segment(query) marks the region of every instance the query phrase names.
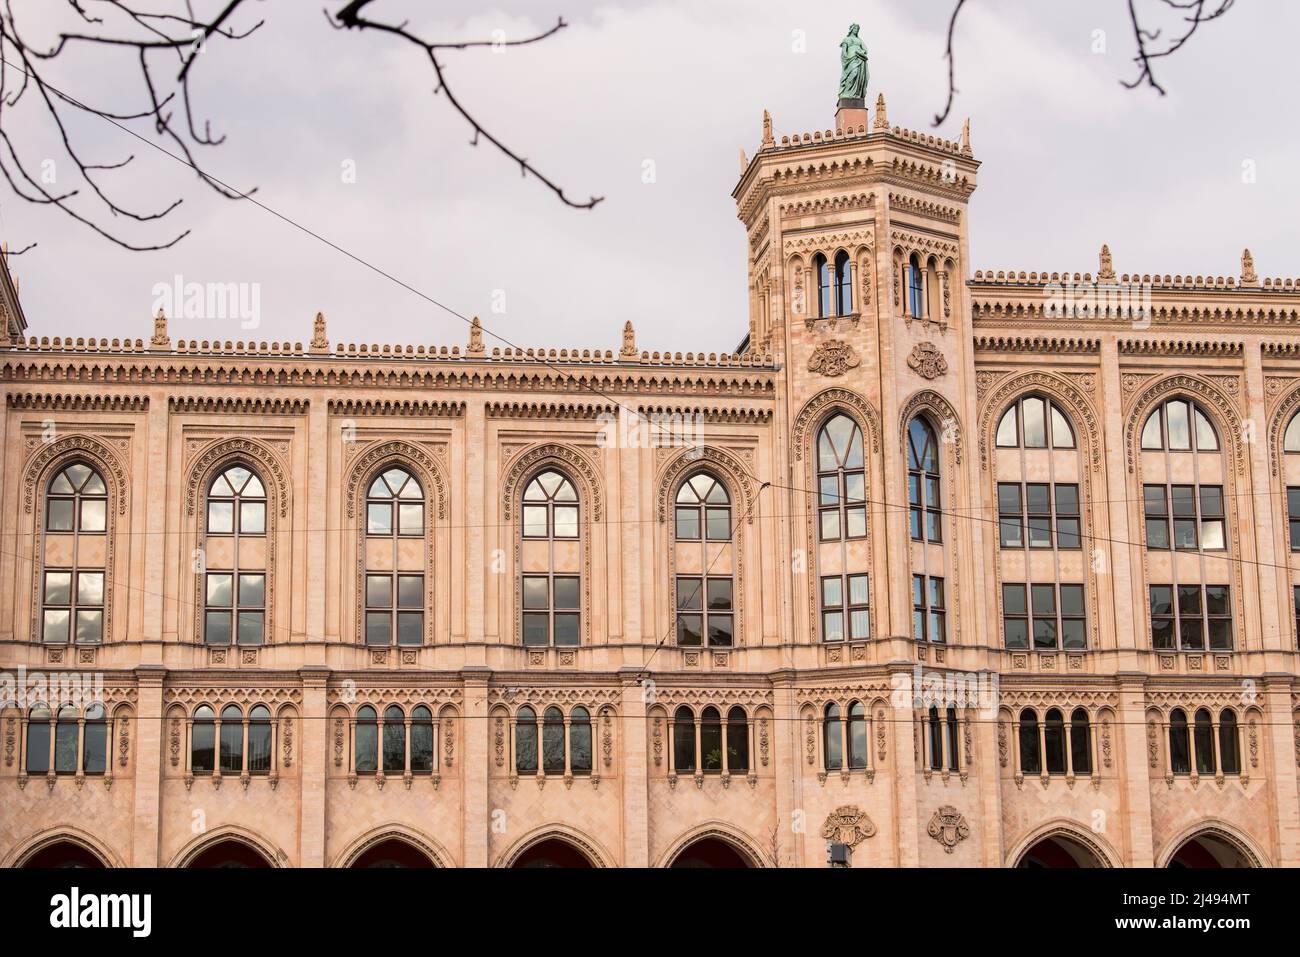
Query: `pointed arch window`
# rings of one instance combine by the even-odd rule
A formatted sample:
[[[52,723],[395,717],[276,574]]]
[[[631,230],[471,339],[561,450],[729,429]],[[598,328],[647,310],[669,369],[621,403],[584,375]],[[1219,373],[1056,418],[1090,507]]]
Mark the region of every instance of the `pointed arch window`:
[[[370,705],[364,705],[357,709],[354,733],[355,769],[358,774],[374,774],[378,771],[379,760],[378,716],[375,708]]]
[[[259,704],[249,709],[248,724],[247,771],[251,774],[267,774],[271,771],[272,755],[272,736],[271,713],[267,706]]]
[[[532,707],[526,705],[520,707],[516,715],[515,744],[516,774],[536,774],[538,769],[538,735],[536,714]]]
[[[942,516],[939,453],[935,431],[923,417],[917,415],[908,426],[908,488],[911,536],[913,540],[942,543]]]
[[[1191,765],[1190,757],[1189,730],[1186,713],[1181,709],[1176,708],[1171,712],[1169,722],[1169,758],[1172,773],[1178,775],[1189,774]]]
[[[434,729],[431,708],[419,704],[411,711],[410,740],[410,769],[413,773],[432,772],[434,765]]]
[[[245,539],[259,539],[265,536],[267,499],[264,485],[256,473],[243,464],[233,464],[215,476],[209,488],[207,505],[205,550],[209,561],[205,574],[204,605],[204,641],[212,645],[261,645],[265,639],[266,601],[265,549],[240,546]]]
[[[1076,440],[1074,431],[1068,418],[1056,402],[1041,396],[1024,396],[1008,407],[1001,417],[996,432],[996,446],[1003,448],[1022,447],[1028,449],[1076,449]]]
[[[721,772],[723,768],[723,730],[720,712],[716,707],[708,706],[702,710],[700,731],[702,770],[706,772]]]
[[[1216,769],[1215,754],[1215,736],[1212,717],[1209,709],[1201,708],[1196,711],[1194,732],[1196,767],[1198,775],[1213,775]]]
[[[581,626],[581,559],[578,546],[580,503],[574,484],[567,476],[555,469],[544,469],[528,483],[523,494],[522,513],[523,565],[521,572],[522,614],[522,639],[525,646],[574,646],[580,644]]]
[[[1091,748],[1089,715],[1084,708],[1077,708],[1072,712],[1070,731],[1071,769],[1074,774],[1079,775],[1091,773]]]
[[[563,714],[558,707],[550,706],[544,712],[542,727],[542,747],[543,769],[546,774],[557,774],[565,772],[565,727]]]
[[[694,715],[689,707],[681,706],[674,713],[673,729],[673,771],[676,773],[693,771],[696,766],[696,743]]]
[[[191,729],[191,772],[195,774],[212,774],[216,766],[216,738],[215,711],[211,706],[204,704],[195,709]]]
[[[728,711],[726,730],[728,772],[747,772],[749,768],[749,746],[747,716],[743,707],[734,706]]]
[[[1044,748],[1048,774],[1066,774],[1066,768],[1065,726],[1063,716],[1060,710],[1056,708],[1051,708],[1046,713],[1044,727]]]
[[[676,536],[679,541],[699,540],[702,536],[711,541],[728,541],[731,536],[731,501],[725,486],[709,473],[701,472],[693,475],[682,483],[676,495]]]
[[[727,563],[718,561],[723,555],[730,559],[732,527],[730,498],[721,482],[711,474],[699,471],[684,481],[676,496],[676,537],[677,561],[689,568],[704,569],[698,573],[677,575],[675,580],[677,644],[681,646],[731,646],[734,639],[735,614],[734,601],[735,582]],[[719,542],[715,547],[706,542]]]
[[[830,264],[824,255],[819,253],[813,260],[813,267],[816,277],[818,292],[818,316],[822,318],[831,317],[835,314],[833,310],[833,299],[834,289]]]
[[[1235,775],[1240,774],[1240,753],[1236,713],[1230,708],[1221,711],[1219,722],[1219,737],[1221,768],[1223,775]]]
[[[593,766],[592,739],[592,728],[589,710],[581,706],[576,706],[571,710],[569,731],[570,765],[572,773],[576,775],[590,774]]]
[[[835,289],[836,311],[837,316],[848,316],[854,314],[853,299],[852,268],[850,258],[846,251],[841,250],[836,254],[834,262],[835,272]]]
[[[416,478],[404,468],[392,466],[385,469],[370,482],[366,500],[366,570],[364,588],[364,640],[367,645],[422,645],[425,631],[425,556],[422,542],[417,546],[407,540],[425,535],[425,493]]]
[[[843,413],[837,413],[828,419],[818,433],[817,453],[820,541],[861,538],[867,535],[865,459],[863,431],[854,419]]]
[[[1177,398],[1166,401],[1151,412],[1144,424],[1141,435],[1141,450],[1152,450],[1217,452],[1221,450],[1218,435],[1210,419],[1198,404],[1188,399]]]
[[[107,488],[100,474],[84,462],[74,462],[61,469],[51,480],[47,488],[41,589],[42,623],[41,640],[47,643],[98,643],[103,641],[106,550],[104,538],[107,525]]]
[[[925,305],[924,296],[924,275],[919,256],[913,252],[909,260],[907,276],[908,315],[913,318],[923,318]]]
[[[1027,708],[1021,711],[1019,722],[1018,740],[1020,756],[1020,771],[1024,774],[1040,774],[1042,769],[1038,722],[1036,711]]]

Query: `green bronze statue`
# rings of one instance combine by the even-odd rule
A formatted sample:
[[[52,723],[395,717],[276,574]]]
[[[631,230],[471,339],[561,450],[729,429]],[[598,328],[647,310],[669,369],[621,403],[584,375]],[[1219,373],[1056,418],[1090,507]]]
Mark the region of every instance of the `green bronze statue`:
[[[848,33],[841,43],[841,59],[842,69],[839,93],[840,100],[864,100],[869,80],[868,53],[866,46],[859,37],[859,25],[855,23],[849,27]]]

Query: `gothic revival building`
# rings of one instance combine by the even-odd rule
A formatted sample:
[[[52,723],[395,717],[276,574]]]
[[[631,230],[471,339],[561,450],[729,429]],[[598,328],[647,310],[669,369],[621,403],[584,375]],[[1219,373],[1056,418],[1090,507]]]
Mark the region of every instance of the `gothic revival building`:
[[[890,126],[882,96],[873,110],[843,109],[833,130],[776,137],[769,122],[733,193],[748,249],[749,330],[735,355],[641,351],[629,324],[618,349],[489,349],[476,325],[466,347],[332,344],[319,317],[311,343],[173,340],[160,316],[151,339],[62,339],[27,323],[6,268],[0,276],[4,416],[0,418],[0,667],[8,682],[0,766],[0,863],[518,866],[825,865],[828,840],[851,845],[853,866],[1300,865],[1295,597],[1300,591],[1300,282],[1259,278],[1247,253],[1239,277],[1118,275],[1105,248],[1096,274],[972,270],[968,210],[979,166],[970,146]]]

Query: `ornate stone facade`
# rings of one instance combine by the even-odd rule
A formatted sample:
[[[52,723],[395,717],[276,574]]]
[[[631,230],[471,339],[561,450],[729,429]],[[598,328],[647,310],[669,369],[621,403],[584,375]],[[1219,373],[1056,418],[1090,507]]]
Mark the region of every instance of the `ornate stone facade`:
[[[303,310],[310,344],[176,340],[159,316],[150,339],[65,340],[28,327],[6,268],[0,272],[4,414],[0,419],[0,670],[102,676],[104,713],[24,705],[0,712],[0,864],[23,864],[67,847],[108,865],[185,865],[232,847],[272,866],[343,866],[408,855],[444,867],[576,861],[602,866],[737,862],[755,866],[823,866],[826,839],[854,844],[853,866],[1166,865],[1169,861],[1300,865],[1300,718],[1287,489],[1300,483],[1288,429],[1300,406],[1300,281],[1259,278],[1247,254],[1240,279],[1119,274],[1106,247],[1098,274],[972,272],[966,216],[979,165],[968,146],[889,126],[882,95],[870,125],[778,138],[768,122],[734,192],[749,251],[749,330],[736,354],[643,352],[629,321],[608,350],[488,350],[476,319],[463,347],[330,344],[323,316]],[[221,569],[251,571],[246,642],[220,643]],[[227,529],[220,477],[233,467],[256,474],[261,486],[240,536]],[[897,689],[918,676],[965,682],[987,699],[919,705]],[[71,599],[59,576],[87,568],[107,584]],[[77,499],[55,480],[77,464],[101,477]],[[375,483],[394,469],[416,490],[386,506]],[[1146,487],[1163,489],[1195,514],[1160,518]],[[65,526],[65,501],[90,501],[85,535]],[[70,618],[100,641],[51,641]],[[1152,587],[1176,589],[1178,612],[1154,607]],[[699,475],[719,484],[721,498],[691,499]],[[1160,549],[1161,520],[1193,547]]]

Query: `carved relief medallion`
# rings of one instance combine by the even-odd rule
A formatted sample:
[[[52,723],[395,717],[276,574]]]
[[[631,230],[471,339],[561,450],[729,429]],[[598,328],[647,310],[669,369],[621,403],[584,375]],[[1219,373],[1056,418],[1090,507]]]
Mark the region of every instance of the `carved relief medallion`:
[[[948,370],[948,364],[944,356],[934,344],[928,341],[919,344],[914,347],[908,359],[908,366],[919,375],[928,380],[934,379],[944,375]]]
[[[808,366],[809,371],[831,377],[837,377],[860,365],[860,358],[850,344],[837,340],[830,340],[820,344],[810,358]]]
[[[824,840],[846,844],[852,848],[876,833],[876,827],[864,811],[854,805],[846,805],[837,808],[827,817],[822,830]]]
[[[952,805],[944,805],[937,810],[930,820],[927,829],[929,835],[944,846],[946,852],[951,854],[959,843],[969,837],[970,831],[968,823],[962,814]]]

